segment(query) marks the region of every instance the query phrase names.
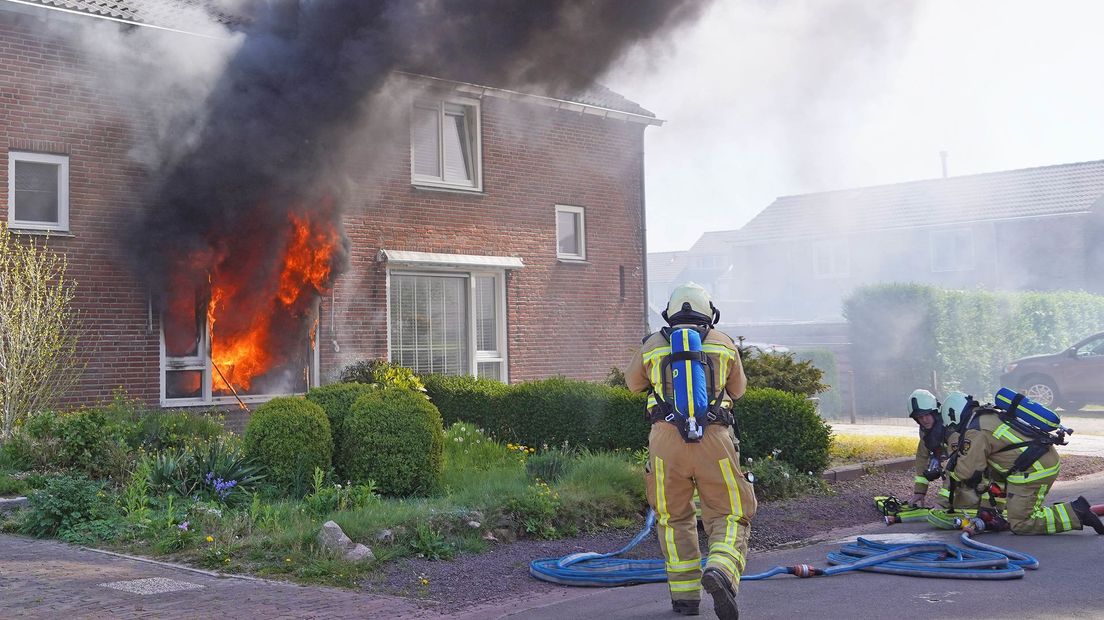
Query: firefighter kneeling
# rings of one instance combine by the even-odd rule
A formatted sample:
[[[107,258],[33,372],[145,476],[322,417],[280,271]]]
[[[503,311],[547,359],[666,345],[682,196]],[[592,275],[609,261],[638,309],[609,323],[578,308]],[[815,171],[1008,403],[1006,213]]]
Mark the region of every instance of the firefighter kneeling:
[[[657,515],[657,533],[664,558],[673,611],[686,615],[697,615],[702,585],[712,595],[717,616],[723,620],[733,620],[739,617],[735,598],[746,557],[750,524],[757,507],[753,489],[740,469],[737,437],[729,401],[744,395],[746,380],[737,348],[730,336],[712,328],[720,318],[706,291],[697,284],[688,283],[674,290],[664,317],[670,326],[645,338],[639,355],[635,356],[625,374],[628,387],[637,392],[650,392],[648,407],[651,429],[645,478],[648,500]],[[709,552],[703,572],[692,498],[696,488],[700,498],[702,519],[709,542]]]
[[[1054,534],[1090,526],[1099,534],[1104,534],[1104,524],[1084,497],[1048,506],[1044,504],[1046,496],[1058,475],[1060,467],[1058,454],[1051,440],[1044,436],[1033,436],[1029,428],[1022,427],[998,408],[970,400],[961,413],[958,425],[962,438],[947,464],[948,475],[955,481],[968,487],[977,487],[987,467],[995,480],[1004,483],[1007,500],[1007,528],[1017,534]],[[1004,524],[1002,519],[986,519],[995,515],[979,509],[979,516],[985,524],[984,529],[1002,529]]]
[[[941,404],[932,393],[924,389],[917,389],[910,395],[907,409],[909,417],[918,424],[920,436],[915,459],[914,493],[909,503],[914,506],[925,506],[929,483],[944,476],[943,462],[956,450],[959,439],[955,407],[950,402]],[[944,508],[975,509],[979,506],[979,496],[975,489],[957,484],[952,498],[948,484],[940,490],[936,503]],[[952,402],[957,393],[951,393]]]

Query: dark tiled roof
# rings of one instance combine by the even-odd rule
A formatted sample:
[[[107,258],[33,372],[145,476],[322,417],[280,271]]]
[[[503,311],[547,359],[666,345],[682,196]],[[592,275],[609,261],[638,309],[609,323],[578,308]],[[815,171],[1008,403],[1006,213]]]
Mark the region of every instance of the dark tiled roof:
[[[733,243],[748,243],[797,238],[811,238],[854,232],[1077,213],[1089,211],[1097,200],[1104,196],[1104,160],[1101,160],[860,188],[778,198],[739,231],[713,234],[733,234]]]
[[[39,4],[139,23],[187,31],[210,23],[211,18],[226,24],[235,23],[236,18],[218,9],[214,3],[206,0],[31,0]]]
[[[242,23],[242,18],[219,9],[219,4],[213,0],[27,0],[41,5],[57,7],[85,13],[178,30],[203,32],[211,22],[211,18],[220,23],[229,25]],[[636,103],[600,84],[594,84],[580,93],[568,94],[557,94],[556,98],[588,105],[654,118],[655,114]]]

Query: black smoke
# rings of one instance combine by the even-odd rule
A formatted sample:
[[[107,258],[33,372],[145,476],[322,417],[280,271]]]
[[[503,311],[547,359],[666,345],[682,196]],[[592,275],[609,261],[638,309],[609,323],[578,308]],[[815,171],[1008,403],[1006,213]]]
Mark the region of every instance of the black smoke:
[[[290,213],[329,221],[339,229],[344,195],[340,162],[354,127],[364,119],[363,104],[396,69],[502,87],[567,95],[592,83],[631,46],[696,17],[707,3],[696,0],[464,0],[304,0],[249,3],[239,23],[246,38],[212,91],[203,115],[198,139],[187,143],[187,151],[164,159],[174,163],[153,172],[145,214],[130,236],[135,262],[155,296],[162,298],[181,283],[181,259],[187,257],[189,279],[199,286],[222,265],[249,272],[254,282],[270,281],[280,261]],[[240,308],[247,317],[254,309]]]

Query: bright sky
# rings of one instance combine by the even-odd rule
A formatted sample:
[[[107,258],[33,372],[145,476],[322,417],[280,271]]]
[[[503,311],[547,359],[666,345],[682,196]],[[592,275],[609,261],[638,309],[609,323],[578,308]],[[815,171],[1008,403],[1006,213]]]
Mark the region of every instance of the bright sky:
[[[946,149],[951,176],[1104,158],[1104,2],[1063,0],[1051,2],[1008,0],[717,0],[701,21],[681,31],[646,55],[637,52],[604,83],[667,120],[665,126],[646,129],[648,251],[687,250],[705,231],[738,229],[778,196],[937,177],[941,174],[939,151]]]

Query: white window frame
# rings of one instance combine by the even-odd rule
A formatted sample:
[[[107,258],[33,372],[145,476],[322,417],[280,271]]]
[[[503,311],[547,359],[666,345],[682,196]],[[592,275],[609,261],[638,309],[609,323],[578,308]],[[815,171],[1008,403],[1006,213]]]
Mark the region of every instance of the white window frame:
[[[585,208],[577,206],[556,204],[555,209],[555,238],[557,257],[558,259],[568,261],[584,261],[587,259],[586,242]],[[577,215],[578,228],[577,233],[579,241],[579,254],[561,252],[559,245],[560,232],[559,213],[571,213]]]
[[[814,242],[812,248],[813,273],[815,278],[822,279],[837,279],[850,277],[850,247],[845,239],[828,239]],[[829,270],[822,270],[820,257],[827,255],[829,266]]]
[[[436,99],[417,99],[411,104],[410,137],[410,163],[411,183],[415,186],[475,192],[482,192],[482,182],[481,101],[476,99],[452,96]],[[470,109],[472,116],[469,124],[472,155],[472,183],[450,182],[444,179],[445,161],[445,141],[444,136],[446,104],[460,105]],[[440,177],[416,174],[414,128],[414,110],[419,107],[435,107],[438,113],[438,161],[441,171]]]
[[[932,273],[948,273],[974,270],[976,262],[974,236],[972,229],[966,228],[956,228],[952,229],[929,230],[929,247],[930,265]],[[941,237],[951,237],[949,245],[956,248],[955,259],[949,266],[940,264],[937,252],[937,240]],[[953,237],[959,235],[965,236],[966,243],[960,244]]]
[[[160,406],[165,407],[215,405],[237,405],[239,400],[233,396],[214,396],[212,388],[214,370],[211,359],[211,348],[209,338],[209,321],[202,322],[196,356],[169,357],[166,352],[164,329],[165,321],[162,312],[160,323]],[[167,398],[167,371],[202,371],[201,378],[202,392],[199,398]],[[308,346],[313,342],[310,353],[311,365],[309,370],[308,389],[320,386],[320,363],[317,332],[319,328],[318,307],[316,303],[314,322],[315,338],[308,337]],[[277,397],[304,394],[304,391],[285,394],[239,394],[240,401],[248,404],[262,403]]]
[[[9,183],[8,202],[8,222],[11,228],[21,230],[39,230],[65,232],[69,232],[69,157],[65,155],[58,155],[19,151],[9,151],[8,164],[8,179]],[[15,162],[26,162],[52,164],[58,166],[58,219],[57,223],[31,220],[16,220]]]
[[[478,363],[496,362],[501,364],[500,382],[509,383],[509,370],[507,344],[506,289],[506,269],[488,269],[452,268],[441,266],[424,269],[406,266],[387,270],[386,290],[388,361],[393,361],[392,324],[391,305],[392,275],[418,276],[455,277],[466,279],[468,284],[467,313],[468,318],[467,335],[470,344],[468,353],[469,375],[478,377]],[[482,276],[496,278],[496,339],[497,351],[478,351],[475,309],[475,286],[476,278]]]

